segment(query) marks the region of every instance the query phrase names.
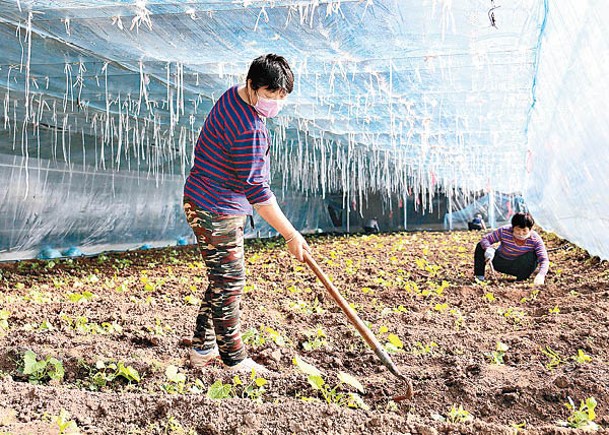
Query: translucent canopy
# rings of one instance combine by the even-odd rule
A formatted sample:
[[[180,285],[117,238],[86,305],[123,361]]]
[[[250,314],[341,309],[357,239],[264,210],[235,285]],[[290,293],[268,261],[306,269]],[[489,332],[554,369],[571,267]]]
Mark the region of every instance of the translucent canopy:
[[[191,234],[181,214],[182,185],[192,163],[193,147],[206,115],[217,98],[230,86],[242,82],[252,59],[270,51],[287,57],[296,76],[296,86],[280,116],[267,124],[273,133],[273,186],[291,219],[304,231],[326,226],[324,197],[339,194],[345,203],[364,201],[372,193],[403,198],[416,197],[423,209],[430,207],[433,195],[475,191],[530,192],[536,216],[542,225],[562,218],[539,196],[559,194],[556,190],[534,190],[547,175],[527,170],[527,156],[548,170],[545,158],[537,153],[549,131],[561,133],[551,121],[552,104],[567,104],[566,119],[573,115],[578,75],[570,71],[571,81],[563,82],[559,42],[543,44],[544,38],[568,39],[573,54],[585,43],[568,36],[577,35],[591,15],[600,2],[562,2],[551,9],[544,0],[477,0],[231,1],[117,1],[1,0],[0,5],[0,95],[4,100],[0,137],[0,182],[9,188],[0,194],[0,259],[30,257],[45,246],[61,249],[76,245],[88,252],[150,244],[168,244]],[[543,90],[557,95],[544,106],[538,94]],[[551,20],[569,21],[569,35]],[[572,57],[570,66],[592,59]],[[543,55],[553,71],[545,73]],[[606,48],[603,36],[594,42]],[[588,92],[593,96],[595,84],[589,83]]]

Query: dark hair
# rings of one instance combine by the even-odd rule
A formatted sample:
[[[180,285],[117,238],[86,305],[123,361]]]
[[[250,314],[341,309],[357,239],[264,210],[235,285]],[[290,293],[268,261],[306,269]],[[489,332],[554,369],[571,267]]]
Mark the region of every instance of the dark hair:
[[[266,86],[270,92],[282,90],[289,94],[292,92],[294,83],[294,76],[286,59],[281,56],[273,54],[267,54],[258,57],[251,63],[246,80],[251,80],[251,86],[254,91]]]
[[[511,221],[512,227],[528,228],[532,229],[535,223],[533,217],[528,213],[519,212],[519,213],[514,214]]]

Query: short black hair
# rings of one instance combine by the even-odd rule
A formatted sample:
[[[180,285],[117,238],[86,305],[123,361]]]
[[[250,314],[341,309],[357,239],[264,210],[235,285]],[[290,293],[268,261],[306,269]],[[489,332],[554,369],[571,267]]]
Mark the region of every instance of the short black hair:
[[[273,92],[278,90],[282,90],[288,94],[292,92],[294,84],[294,76],[287,61],[284,57],[274,54],[269,53],[258,57],[251,63],[246,80],[251,80],[251,86],[254,91],[266,86],[269,91]]]
[[[511,221],[512,227],[528,228],[532,229],[535,224],[533,217],[528,213],[519,212],[519,213],[514,214]]]

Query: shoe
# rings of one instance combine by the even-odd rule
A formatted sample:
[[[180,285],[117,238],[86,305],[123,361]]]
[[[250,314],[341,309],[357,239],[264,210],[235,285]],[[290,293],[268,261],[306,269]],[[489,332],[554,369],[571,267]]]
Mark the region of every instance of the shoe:
[[[482,275],[479,275],[475,276],[475,281],[478,282],[483,282],[485,281],[485,277]]]
[[[190,363],[192,367],[203,367],[211,363],[220,356],[219,351],[217,345],[210,350],[204,351],[198,350],[194,348],[190,348]]]
[[[227,366],[228,370],[232,372],[244,374],[251,374],[252,370],[254,370],[256,375],[259,376],[271,375],[272,373],[270,370],[261,365],[257,363],[251,358],[246,358],[237,364],[233,366]]]

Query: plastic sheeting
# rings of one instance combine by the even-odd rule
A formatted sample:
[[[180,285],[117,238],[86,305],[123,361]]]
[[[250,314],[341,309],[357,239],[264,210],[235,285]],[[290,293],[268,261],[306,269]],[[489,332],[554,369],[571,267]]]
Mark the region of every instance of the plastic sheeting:
[[[604,19],[609,12],[609,3],[600,0],[574,1],[552,2],[542,38],[535,92],[537,98],[528,128],[529,147],[528,180],[525,196],[532,212],[542,226],[585,248],[593,255],[609,260],[609,178],[607,174],[609,166],[609,127],[606,104],[609,99],[609,40]]]
[[[535,95],[536,69],[544,20],[553,10],[542,0],[523,0],[503,3],[498,0],[276,1],[103,1],[0,0],[0,36],[4,41],[0,57],[0,96],[3,100],[0,134],[1,178],[9,192],[0,192],[0,259],[26,257],[46,246],[63,250],[75,245],[86,253],[151,244],[170,244],[189,233],[181,213],[181,187],[192,162],[192,149],[200,128],[215,99],[229,86],[241,82],[252,58],[269,51],[285,55],[296,73],[296,88],[280,117],[268,123],[273,135],[273,185],[297,227],[306,231],[325,230],[329,225],[326,196],[341,195],[343,208],[352,202],[364,205],[371,195],[411,199],[419,211],[433,213],[434,197],[442,190],[521,192],[527,146],[527,133],[537,121],[529,115]]]

